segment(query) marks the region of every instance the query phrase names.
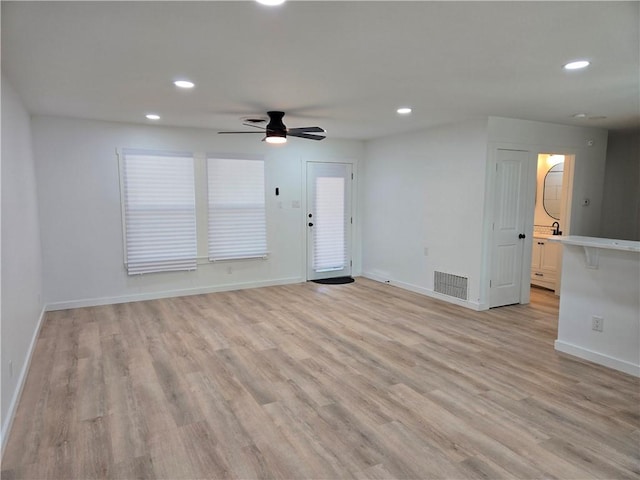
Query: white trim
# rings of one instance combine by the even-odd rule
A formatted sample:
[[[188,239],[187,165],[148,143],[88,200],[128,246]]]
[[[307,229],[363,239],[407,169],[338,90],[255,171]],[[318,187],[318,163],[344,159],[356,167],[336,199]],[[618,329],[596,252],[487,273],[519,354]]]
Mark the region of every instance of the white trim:
[[[19,402],[26,380],[35,348],[47,309],[44,306],[41,311],[39,319],[27,351],[26,355],[14,393],[11,399],[10,405],[0,433],[1,451],[1,456],[3,456]]]
[[[125,295],[114,297],[103,297],[51,303],[46,306],[46,311],[52,311],[124,303],[176,297],[220,292],[290,284],[301,283],[305,282],[304,278],[298,277],[285,278],[263,281],[226,284],[204,287],[161,291],[144,293]]]
[[[640,366],[627,361],[612,357],[572,344],[558,340],[555,340],[554,345],[556,350],[597,364],[620,371],[640,378]]]
[[[495,170],[496,160],[495,154],[498,149],[528,151],[537,160],[539,154],[552,152],[572,157],[570,163],[571,167],[570,178],[567,219],[563,220],[562,230],[566,236],[569,232],[573,210],[572,206],[575,166],[576,158],[585,154],[580,146],[565,146],[533,139],[515,141],[493,140],[489,139],[487,146],[487,165],[485,183],[485,194],[482,257],[482,265],[480,283],[480,304],[489,308],[491,291],[490,286],[492,259],[493,234],[492,225],[494,212],[493,197],[489,192],[494,192],[494,178],[492,174]],[[529,303],[530,281],[530,257],[528,263],[524,260],[520,303]],[[534,192],[531,210],[531,224],[526,223],[525,228],[527,236],[525,240],[525,249],[528,253],[532,250],[533,226],[534,221],[535,197]],[[535,189],[538,175],[534,175],[536,181],[528,183]],[[489,124],[493,118],[504,120],[504,117],[489,117]],[[529,276],[524,275],[524,271],[529,271]],[[553,127],[563,128],[560,124]]]
[[[308,282],[309,262],[309,251],[308,253],[309,241],[308,237],[309,233],[307,226],[308,219],[307,216],[309,212],[307,185],[308,181],[308,168],[310,163],[341,163],[351,165],[351,173],[352,177],[351,188],[351,217],[352,221],[351,230],[351,250],[350,254],[351,268],[351,276],[356,276],[360,275],[361,269],[361,261],[362,255],[361,242],[358,242],[361,234],[359,226],[360,219],[358,198],[359,190],[359,175],[358,168],[359,162],[358,158],[348,157],[335,157],[324,159],[307,159],[301,158],[301,198],[303,206],[301,213],[301,219],[304,226],[305,233],[302,237],[302,275]]]
[[[118,175],[120,199],[121,225],[121,232],[123,259],[123,264],[126,272],[127,266],[127,254],[126,237],[125,233],[126,229],[125,218],[126,213],[125,210],[125,200],[123,170],[123,149],[120,148],[116,148],[115,153],[116,153],[118,168]]]
[[[483,304],[444,295],[427,288],[395,280],[381,277],[382,276],[367,272],[363,272],[361,276],[378,282],[395,286],[416,293],[428,296],[432,298],[461,306],[472,310],[479,311],[488,309]]]

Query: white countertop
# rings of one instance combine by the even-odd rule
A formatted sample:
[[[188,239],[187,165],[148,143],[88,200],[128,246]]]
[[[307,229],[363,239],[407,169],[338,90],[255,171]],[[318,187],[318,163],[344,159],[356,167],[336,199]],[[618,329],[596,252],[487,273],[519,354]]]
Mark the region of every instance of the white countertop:
[[[570,236],[552,236],[548,237],[548,241],[556,242],[567,245],[575,245],[579,246],[597,248],[635,252],[640,252],[640,242],[634,241],[615,239],[568,235]]]

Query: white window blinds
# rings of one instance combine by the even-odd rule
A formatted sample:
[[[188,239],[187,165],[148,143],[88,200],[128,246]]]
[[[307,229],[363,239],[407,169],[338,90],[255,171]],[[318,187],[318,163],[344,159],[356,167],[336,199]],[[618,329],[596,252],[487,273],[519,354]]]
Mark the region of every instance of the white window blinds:
[[[126,264],[129,275],[167,271],[192,270],[196,269],[197,244],[196,231],[196,217],[193,156],[189,154],[162,153],[133,150],[123,150],[123,197],[124,203]]]
[[[345,216],[345,205],[344,201],[345,181],[343,177],[317,177],[316,184],[314,228],[313,232],[315,244],[313,262],[313,271],[320,272],[343,269],[346,265]]]
[[[208,173],[208,243],[209,259],[213,261],[221,260],[265,257],[267,253],[265,208],[264,160],[234,159],[209,157],[207,161]]]

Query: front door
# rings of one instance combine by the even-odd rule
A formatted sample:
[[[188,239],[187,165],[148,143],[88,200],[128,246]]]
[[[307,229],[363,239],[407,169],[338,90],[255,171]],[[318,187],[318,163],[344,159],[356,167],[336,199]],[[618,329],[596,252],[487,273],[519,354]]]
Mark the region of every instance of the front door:
[[[352,165],[344,163],[328,163],[308,162],[307,167],[307,257],[307,279],[312,280],[347,276],[351,276],[351,232],[352,228],[351,201]]]
[[[525,241],[525,229],[526,207],[525,196],[529,174],[529,152],[525,151],[497,149],[494,195],[494,207],[492,256],[490,291],[490,307],[494,307],[520,303],[524,263],[524,251]]]

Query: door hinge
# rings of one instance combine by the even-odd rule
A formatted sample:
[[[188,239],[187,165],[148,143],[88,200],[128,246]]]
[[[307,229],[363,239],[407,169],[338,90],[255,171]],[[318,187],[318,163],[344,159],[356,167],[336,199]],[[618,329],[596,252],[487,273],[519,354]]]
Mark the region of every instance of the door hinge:
[[[492,286],[492,282],[490,279],[490,289]]]
[[[350,220],[350,223],[353,224],[353,218],[351,216]]]
[[[352,266],[352,260],[350,260],[350,266]]]
[[[353,181],[354,177],[354,175],[352,172],[351,174],[351,178]]]

